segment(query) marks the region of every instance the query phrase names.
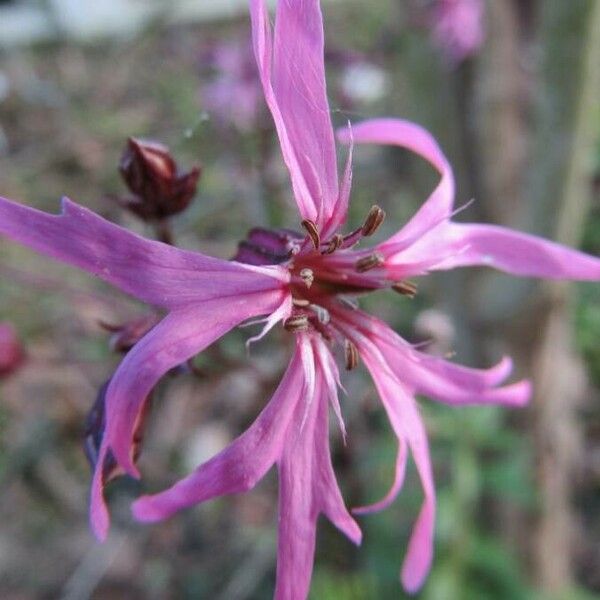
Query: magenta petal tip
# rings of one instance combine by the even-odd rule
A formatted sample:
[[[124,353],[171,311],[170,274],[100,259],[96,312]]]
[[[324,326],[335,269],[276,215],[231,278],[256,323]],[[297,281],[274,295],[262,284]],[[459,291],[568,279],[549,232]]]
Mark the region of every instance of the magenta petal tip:
[[[129,476],[137,480],[141,480],[141,474],[138,468],[133,461],[128,448],[119,443],[113,443],[111,447],[112,452],[115,459],[119,465],[125,472]],[[121,439],[126,439],[125,437]]]
[[[361,530],[359,526],[353,521],[352,524],[343,531],[347,536],[356,546],[360,546],[362,543],[363,535]]]
[[[489,385],[498,385],[503,381],[511,374],[513,367],[513,361],[510,356],[504,355],[499,363],[490,369],[490,376],[493,372],[493,377]]]
[[[351,509],[351,514],[358,516],[362,516],[369,515],[378,512],[388,507],[387,506],[392,503],[386,499],[375,503],[374,504],[356,507]]]
[[[505,388],[511,390],[512,401],[506,405],[517,407],[522,407],[527,405],[532,397],[533,387],[529,380],[523,380]]]
[[[157,522],[163,519],[165,515],[158,511],[154,505],[150,496],[142,496],[132,503],[132,508],[131,506],[132,513],[135,519],[141,522],[148,523]]]
[[[414,572],[408,569],[402,569],[400,580],[405,591],[409,594],[413,595],[420,591],[420,590],[423,585],[428,574],[428,570],[422,573]]]

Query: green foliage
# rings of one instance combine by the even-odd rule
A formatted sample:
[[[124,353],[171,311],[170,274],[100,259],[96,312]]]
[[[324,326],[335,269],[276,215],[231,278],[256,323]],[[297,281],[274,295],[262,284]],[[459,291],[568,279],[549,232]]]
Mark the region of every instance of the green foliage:
[[[313,577],[312,588],[309,598],[312,600],[368,600],[378,598],[378,587],[372,576],[363,573],[347,574],[337,572],[326,568],[316,570]]]
[[[585,357],[591,374],[596,385],[600,385],[600,345],[598,341],[600,337],[600,286],[584,284],[579,286],[579,297],[576,309],[576,332],[578,345]],[[583,248],[592,254],[600,255],[600,206],[596,206],[592,213],[591,218],[587,221],[584,233]],[[598,147],[597,168],[600,174],[600,143]]]

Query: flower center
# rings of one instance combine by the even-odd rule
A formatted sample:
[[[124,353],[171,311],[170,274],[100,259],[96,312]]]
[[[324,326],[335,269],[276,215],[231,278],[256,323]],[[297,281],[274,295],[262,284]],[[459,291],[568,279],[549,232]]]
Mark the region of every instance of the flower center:
[[[248,234],[247,239],[239,243],[235,260],[254,265],[270,265],[279,264],[288,268],[291,276],[290,288],[293,302],[292,314],[284,322],[285,329],[293,334],[311,330],[317,332],[329,341],[340,337],[330,314],[341,304],[355,306],[352,297],[386,287],[390,287],[399,293],[412,297],[416,292],[416,286],[410,282],[390,282],[385,275],[385,258],[380,252],[354,249],[363,238],[373,236],[385,219],[385,213],[379,206],[372,206],[361,227],[347,234],[336,233],[323,240],[316,224],[309,220],[303,220],[301,224],[305,234],[285,229],[272,230],[254,227]],[[358,360],[356,350],[347,339],[339,339],[344,344],[347,368],[353,368]]]

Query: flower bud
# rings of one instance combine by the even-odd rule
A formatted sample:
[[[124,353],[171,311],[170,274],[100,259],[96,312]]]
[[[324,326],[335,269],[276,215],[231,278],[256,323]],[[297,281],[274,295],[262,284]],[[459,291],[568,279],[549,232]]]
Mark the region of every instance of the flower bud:
[[[24,353],[16,332],[13,326],[7,323],[0,323],[0,377],[8,376],[12,373],[20,366],[24,359]]]
[[[130,138],[119,165],[119,170],[133,197],[122,199],[121,203],[129,210],[144,220],[160,220],[181,212],[187,208],[196,194],[198,181],[201,173],[200,168],[196,167],[186,173],[180,173],[168,147],[156,142],[146,141]]]
[[[112,334],[110,341],[110,349],[119,353],[126,353],[161,320],[157,314],[149,314],[142,317],[117,325],[100,322],[101,327]]]

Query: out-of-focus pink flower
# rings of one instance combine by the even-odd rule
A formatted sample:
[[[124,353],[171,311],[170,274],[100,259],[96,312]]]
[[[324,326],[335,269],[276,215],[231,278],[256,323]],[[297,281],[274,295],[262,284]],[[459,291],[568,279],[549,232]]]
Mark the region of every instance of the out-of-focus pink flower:
[[[338,132],[338,139],[350,145],[344,173],[338,176],[336,145],[326,93],[323,52],[325,42],[319,0],[279,1],[273,28],[264,0],[250,0],[254,48],[263,92],[275,124],[305,233],[254,228],[240,247],[235,261],[229,262],[145,240],[108,222],[67,200],[60,216],[52,216],[0,198],[0,233],[49,256],[88,271],[124,291],[163,309],[168,314],[131,349],[111,380],[105,394],[105,417],[92,487],[91,521],[98,538],[106,537],[109,519],[103,496],[106,460],[135,477],[136,433],[149,392],[168,370],[185,361],[244,320],[261,314],[266,324],[258,339],[283,319],[284,328],[295,337],[295,352],[277,391],[253,424],[228,447],[167,490],[139,498],[132,507],[138,520],[150,522],[164,519],[185,508],[221,495],[243,492],[253,488],[271,467],[277,466],[280,481],[278,562],[275,594],[278,600],[304,600],[310,587],[318,517],[322,514],[355,543],[361,543],[361,530],[345,506],[332,466],[328,438],[330,405],[342,432],[346,436],[338,394],[340,378],[333,351],[342,348],[346,368],[354,368],[361,358],[372,377],[398,442],[395,476],[388,494],[375,504],[353,510],[358,515],[388,507],[402,487],[408,454],[412,455],[422,482],[424,501],[409,542],[400,577],[406,589],[414,593],[424,582],[432,561],[436,501],[427,438],[416,399],[421,394],[454,406],[480,403],[522,407],[531,394],[527,380],[502,386],[512,368],[507,357],[488,370],[467,368],[420,352],[393,332],[387,324],[358,309],[347,297],[389,287],[402,295],[414,296],[416,288],[409,278],[462,266],[485,265],[517,275],[558,279],[600,280],[600,260],[545,240],[492,225],[454,223],[454,177],[448,161],[432,136],[416,124],[394,119],[369,120]],[[422,156],[440,174],[440,182],[414,217],[393,236],[369,249],[355,248],[378,229],[386,214],[374,205],[361,226],[347,234],[339,232],[347,218],[352,178],[352,148],[354,143],[397,145]]]
[[[441,50],[450,63],[456,64],[475,54],[483,44],[484,38],[484,0],[434,0],[429,19],[432,37],[433,41]]]
[[[22,363],[24,359],[24,352],[17,333],[13,326],[8,323],[0,323],[0,378],[12,374]]]
[[[254,59],[252,47],[247,38],[245,37],[216,42],[202,55],[203,68],[210,67],[213,72],[212,79],[201,87],[201,99],[203,108],[220,123],[228,126],[233,124],[242,131],[250,131],[258,125],[259,118],[263,108],[263,97]]]

